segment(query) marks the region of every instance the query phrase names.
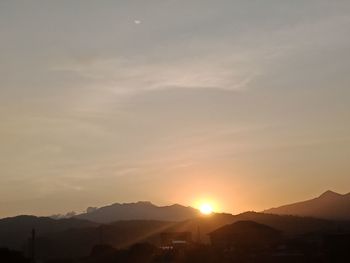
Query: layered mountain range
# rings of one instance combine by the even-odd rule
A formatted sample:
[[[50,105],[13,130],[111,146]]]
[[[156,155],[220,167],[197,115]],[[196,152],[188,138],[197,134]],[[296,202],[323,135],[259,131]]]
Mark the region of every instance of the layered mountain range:
[[[115,204],[99,208],[89,208],[87,212],[67,219],[54,219],[46,217],[22,216],[0,219],[0,246],[23,251],[28,250],[31,231],[35,227],[37,235],[37,249],[43,260],[62,256],[67,257],[86,256],[96,244],[104,243],[111,244],[116,247],[125,247],[138,242],[150,242],[154,244],[159,244],[159,237],[161,232],[182,232],[187,231],[191,232],[194,241],[209,242],[208,234],[223,226],[241,221],[251,221],[271,227],[288,236],[296,236],[311,233],[336,233],[340,230],[350,233],[350,223],[349,194],[343,195],[328,191],[318,197],[310,200],[267,210],[261,213],[247,212],[236,215],[215,213],[209,216],[200,215],[196,209],[179,205],[160,207],[148,202],[140,202],[128,204]]]

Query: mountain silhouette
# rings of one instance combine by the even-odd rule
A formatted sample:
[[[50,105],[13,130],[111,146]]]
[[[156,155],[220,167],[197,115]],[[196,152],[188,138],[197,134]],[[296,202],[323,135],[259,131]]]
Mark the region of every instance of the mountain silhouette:
[[[318,197],[310,200],[304,201],[269,209],[263,212],[267,213],[283,215],[295,215],[300,216],[320,218],[334,220],[350,220],[350,193],[344,195],[331,191],[327,191]]]
[[[157,206],[149,202],[143,202],[131,203],[125,203],[123,204],[117,203],[99,208],[88,208],[86,213],[80,214],[74,217],[87,220],[100,223],[109,223],[122,220],[148,220],[171,221],[181,221],[192,218],[198,216],[199,211],[191,207],[187,207],[177,204],[172,205],[168,206]]]

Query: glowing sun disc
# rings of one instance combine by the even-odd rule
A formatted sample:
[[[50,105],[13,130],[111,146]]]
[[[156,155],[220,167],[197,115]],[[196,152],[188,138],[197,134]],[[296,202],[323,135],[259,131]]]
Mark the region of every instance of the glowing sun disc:
[[[200,212],[205,215],[210,215],[213,211],[213,209],[211,205],[209,204],[202,204],[199,208]]]

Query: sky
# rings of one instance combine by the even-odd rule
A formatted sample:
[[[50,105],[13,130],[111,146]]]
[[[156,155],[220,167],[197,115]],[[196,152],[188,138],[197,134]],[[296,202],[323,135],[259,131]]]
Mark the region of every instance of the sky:
[[[81,212],[90,206],[147,200],[159,205],[179,204],[192,205],[202,200],[212,202],[216,210],[237,213],[249,210],[259,211],[272,207],[314,197],[329,189],[343,193],[350,192],[350,85],[350,2],[346,0],[141,0],[77,0],[73,1],[1,0],[0,8],[0,217],[22,214],[48,215],[73,211]]]

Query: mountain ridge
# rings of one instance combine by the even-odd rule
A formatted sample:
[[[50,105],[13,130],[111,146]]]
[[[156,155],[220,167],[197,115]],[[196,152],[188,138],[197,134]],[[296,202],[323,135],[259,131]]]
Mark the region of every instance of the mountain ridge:
[[[165,221],[181,221],[192,218],[198,216],[199,212],[198,210],[189,206],[184,206],[179,204],[175,204],[163,206],[158,206],[148,201],[141,201],[133,203],[115,203],[97,208],[89,207],[85,213],[80,214],[73,216],[76,218],[83,219],[99,223],[110,223],[115,221],[126,220],[148,220],[146,219]]]
[[[282,215],[290,215],[312,217],[333,220],[350,220],[350,193],[342,194],[329,190],[328,190],[315,198],[303,201],[280,206],[268,209],[262,212],[267,213]]]

